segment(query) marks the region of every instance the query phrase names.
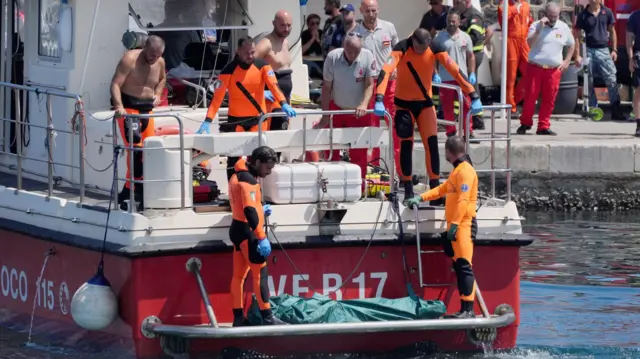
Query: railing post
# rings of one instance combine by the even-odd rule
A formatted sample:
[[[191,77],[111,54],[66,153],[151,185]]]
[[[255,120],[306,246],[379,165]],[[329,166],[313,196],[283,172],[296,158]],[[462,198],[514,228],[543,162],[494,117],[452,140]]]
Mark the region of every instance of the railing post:
[[[47,93],[46,98],[47,126],[46,133],[47,136],[48,146],[47,150],[48,154],[47,164],[48,180],[48,192],[47,194],[48,198],[52,197],[53,191],[53,173],[54,169],[53,160],[53,125],[51,99],[51,95]]]
[[[266,118],[267,118],[267,114],[263,114],[260,118],[258,124],[258,146],[261,147],[262,145],[262,133],[263,135],[262,125]]]
[[[119,185],[119,178],[117,161],[114,155],[114,160],[112,164],[114,167],[114,178],[113,180],[116,184],[112,183],[111,200],[113,204],[113,209],[118,209],[119,205],[117,202],[117,196]],[[118,139],[119,129],[117,124],[118,118],[115,111],[112,122],[113,144],[113,151],[115,152],[118,147]],[[117,154],[119,157],[120,153]],[[112,187],[115,186],[115,188]]]
[[[491,184],[491,192],[492,198],[496,198],[496,184],[495,161],[495,111],[491,111],[491,127],[490,131],[491,141],[490,152],[491,180],[490,178]]]
[[[507,202],[511,200],[511,182],[512,178],[511,167],[510,162],[511,164],[511,143],[512,139],[511,128],[511,117],[512,113],[509,107],[507,118],[507,130],[506,161],[506,170],[507,168],[506,182]]]
[[[84,133],[85,129],[85,125],[84,108],[80,98],[78,97],[76,100],[76,116],[78,116],[78,128],[79,134],[78,133],[79,144],[79,182],[80,186],[79,193],[80,197],[78,206],[82,206],[85,196],[85,141]]]
[[[303,116],[303,143],[302,148],[303,146],[302,153],[302,157],[303,161],[305,160],[306,156],[307,138],[306,133],[307,115]]]
[[[22,147],[23,147],[22,136],[22,118],[21,107],[19,102],[20,96],[20,89],[14,89],[14,92],[16,111],[15,134],[16,134],[16,151],[17,159],[16,157],[17,169],[17,189],[22,190],[23,186],[22,182],[23,178]]]
[[[130,195],[129,201],[128,212],[132,214],[135,203],[135,188],[134,175],[135,155],[133,141],[133,122],[132,117],[127,114],[126,113],[123,117],[125,128],[129,127],[128,128],[128,144],[127,148],[129,156],[128,160],[129,160],[128,176],[127,181],[129,184]]]
[[[185,209],[185,198],[186,194],[185,187],[185,174],[184,165],[185,161],[184,154],[185,150],[184,146],[184,142],[183,123],[177,115],[172,116],[178,121],[179,130],[180,154],[180,174],[181,196],[181,210]],[[144,151],[143,154],[144,156]]]
[[[334,116],[332,113],[329,118],[329,122],[330,134],[329,132],[330,142],[329,153],[328,158],[329,158],[328,162],[331,162],[331,160],[333,157],[333,120]]]

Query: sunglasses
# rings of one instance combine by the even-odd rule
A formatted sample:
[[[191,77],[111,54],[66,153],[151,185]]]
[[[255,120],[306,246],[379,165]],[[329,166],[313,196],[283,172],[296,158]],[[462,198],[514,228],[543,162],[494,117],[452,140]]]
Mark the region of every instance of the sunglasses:
[[[362,34],[354,32],[350,32],[346,35],[349,37],[354,37],[354,36],[361,39],[363,38]]]

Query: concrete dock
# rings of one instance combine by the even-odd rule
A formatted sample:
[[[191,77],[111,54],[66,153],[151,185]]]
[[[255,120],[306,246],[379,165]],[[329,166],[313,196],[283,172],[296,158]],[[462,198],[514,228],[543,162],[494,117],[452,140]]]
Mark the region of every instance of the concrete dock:
[[[545,209],[640,209],[640,138],[633,137],[636,126],[635,122],[590,121],[581,119],[577,116],[563,116],[552,119],[551,128],[559,135],[555,136],[535,135],[537,120],[534,116],[534,127],[525,135],[515,134],[520,124],[518,119],[512,119],[510,124],[512,137],[511,147],[512,195],[520,207]],[[476,168],[480,170],[491,170],[491,142],[484,141],[479,144],[470,144],[470,154]],[[423,178],[426,173],[423,147],[417,140],[414,155],[414,172]],[[495,142],[494,168],[506,168],[506,141]],[[443,144],[446,139],[445,133],[440,133],[440,156],[441,170],[447,173],[452,167],[445,161]],[[504,197],[506,192],[505,173],[500,173],[496,175],[497,181],[496,190],[498,197]],[[507,121],[496,118],[495,133],[497,137],[506,137]],[[484,172],[480,174],[483,190],[487,195],[491,192],[490,175]],[[490,118],[485,118],[485,130],[475,132],[478,139],[490,138]]]

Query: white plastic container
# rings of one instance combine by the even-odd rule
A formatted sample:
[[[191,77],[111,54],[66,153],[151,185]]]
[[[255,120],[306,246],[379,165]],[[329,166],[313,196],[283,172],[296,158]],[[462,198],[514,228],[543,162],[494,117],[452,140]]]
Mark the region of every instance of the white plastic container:
[[[181,163],[180,150],[176,149],[146,150],[144,154],[143,170],[144,180],[150,181],[144,184],[144,203],[145,209],[179,209],[181,206],[181,199],[182,195],[180,177],[181,174],[180,169],[182,165],[184,172],[185,207],[191,207],[193,204],[192,169],[191,164],[191,151],[183,150],[184,162]],[[145,148],[152,148],[165,147],[163,138],[169,136],[155,136],[147,139],[144,144]]]
[[[265,200],[278,204],[289,204],[314,203],[331,199],[338,202],[353,202],[359,200],[361,196],[362,180],[359,166],[348,162],[312,162],[310,163],[293,163],[279,164],[274,167],[271,174],[263,180],[262,189]],[[321,178],[326,179],[326,186],[327,192],[323,193],[321,186]]]

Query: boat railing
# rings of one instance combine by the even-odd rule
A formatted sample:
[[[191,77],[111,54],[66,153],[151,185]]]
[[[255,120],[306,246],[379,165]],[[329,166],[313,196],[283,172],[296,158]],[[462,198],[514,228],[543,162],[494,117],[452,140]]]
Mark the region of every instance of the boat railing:
[[[474,138],[474,141],[481,142],[490,142],[490,154],[489,152],[490,165],[490,169],[476,169],[476,173],[490,173],[490,182],[491,198],[496,198],[496,173],[506,173],[506,200],[508,203],[511,199],[511,178],[512,174],[510,164],[511,166],[511,104],[498,104],[496,105],[484,105],[482,110],[490,113],[490,137],[484,137]],[[455,90],[457,94],[458,100],[460,107],[457,124],[451,121],[441,120],[437,120],[438,124],[451,125],[457,125],[457,133],[464,135],[466,152],[470,153],[470,137],[468,134],[471,122],[471,112],[465,118],[463,109],[464,95],[461,88],[455,85],[439,83],[434,83],[433,87]],[[495,114],[499,111],[505,111],[507,120],[506,125],[506,136],[498,136],[496,133],[496,121]],[[496,167],[496,142],[506,142],[505,151],[505,167]]]
[[[74,115],[74,120],[72,124],[72,130],[54,129],[52,101],[54,97],[70,99],[75,101],[75,116],[84,116],[84,106],[80,95],[40,86],[28,86],[5,82],[0,82],[0,88],[13,91],[15,104],[15,119],[5,118],[4,113],[0,119],[4,123],[14,124],[15,130],[16,152],[13,153],[5,148],[0,150],[2,154],[17,158],[15,167],[17,184],[16,189],[23,190],[23,175],[24,169],[23,160],[29,160],[38,162],[47,163],[47,198],[53,197],[54,185],[57,181],[54,177],[54,166],[62,166],[79,170],[79,199],[78,206],[81,206],[85,198],[85,124],[83,118],[77,119]],[[78,165],[54,161],[53,150],[54,137],[56,133],[62,133],[70,135],[78,139]],[[46,129],[47,149],[48,155],[46,161],[40,158],[23,155],[24,140],[23,133],[26,127]],[[45,125],[38,125],[26,121],[27,113],[27,101],[22,97],[31,93],[45,97],[45,103],[47,120]]]
[[[333,149],[333,120],[335,115],[354,115],[357,110],[332,110],[326,111],[319,110],[315,111],[305,111],[303,114],[299,114],[303,117],[302,124],[303,130],[304,128],[302,149],[303,157],[306,152],[307,146],[307,116],[319,115],[322,116],[329,116],[329,136],[330,140],[329,149],[329,153],[332,153]],[[258,121],[258,146],[262,145],[263,122],[269,118],[280,117],[287,117],[286,113],[282,112],[271,113],[263,114]],[[387,119],[389,128],[389,136],[388,151],[389,159],[392,159],[394,155],[393,146],[393,118],[386,110],[384,116]],[[387,162],[389,173],[394,173],[395,162],[391,160]],[[365,116],[373,115],[374,111],[372,110],[366,110]]]

